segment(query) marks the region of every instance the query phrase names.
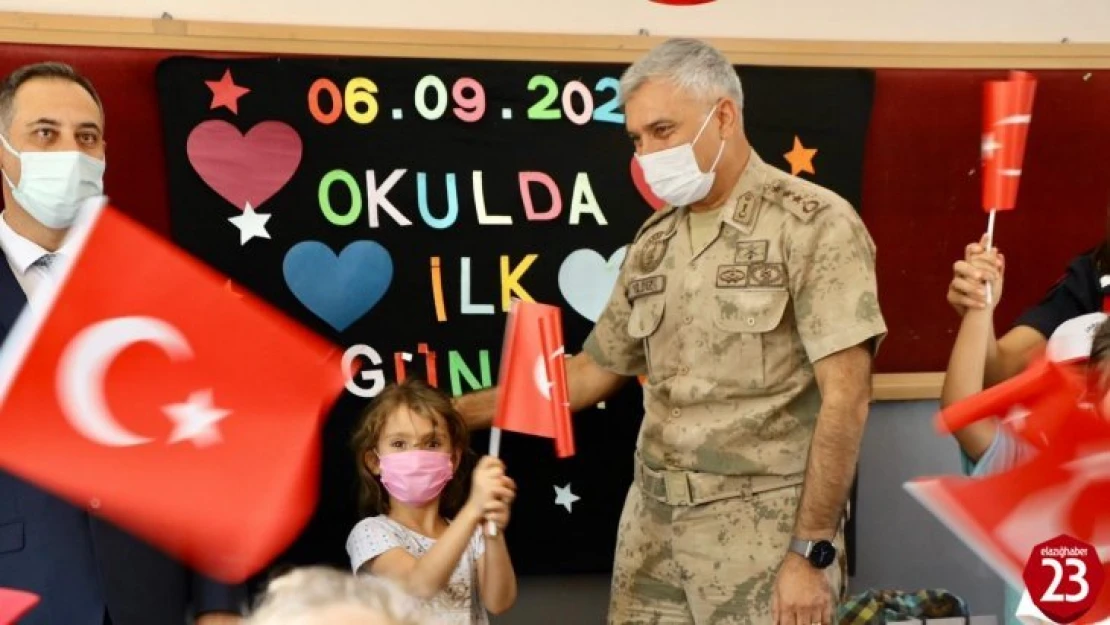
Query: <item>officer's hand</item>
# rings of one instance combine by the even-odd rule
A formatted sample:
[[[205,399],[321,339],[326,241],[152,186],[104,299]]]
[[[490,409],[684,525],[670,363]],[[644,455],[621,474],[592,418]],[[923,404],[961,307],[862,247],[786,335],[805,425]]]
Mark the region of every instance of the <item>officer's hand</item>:
[[[835,605],[835,592],[825,571],[815,568],[799,555],[790,552],[784,559],[777,576],[772,599],[771,611],[775,625],[832,625]]]
[[[998,279],[1001,268],[1001,256],[994,258],[994,266],[973,264],[972,260],[988,253],[986,235],[977,243],[972,243],[965,247],[965,258],[954,263],[954,275],[948,289],[947,300],[961,316],[970,308],[979,309],[986,308],[986,289],[985,284],[989,281],[993,282]]]

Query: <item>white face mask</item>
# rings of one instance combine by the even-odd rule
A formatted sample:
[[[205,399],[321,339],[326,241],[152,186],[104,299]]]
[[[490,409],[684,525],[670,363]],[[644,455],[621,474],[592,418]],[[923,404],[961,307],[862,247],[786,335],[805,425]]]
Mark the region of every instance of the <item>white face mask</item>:
[[[717,105],[713,106],[695,137],[691,142],[649,154],[636,157],[644,173],[644,178],[656,196],[673,206],[685,206],[703,199],[708,193],[715,178],[715,168],[723,153],[724,140],[709,172],[702,172],[698,164],[693,146],[697,142],[716,109]]]
[[[17,152],[0,133],[0,142],[6,150],[21,160],[20,184],[15,185],[5,171],[3,177],[11,189],[14,200],[36,220],[45,226],[56,229],[68,228],[74,223],[79,209],[84,201],[103,194],[103,176],[106,162],[76,151],[52,152]]]

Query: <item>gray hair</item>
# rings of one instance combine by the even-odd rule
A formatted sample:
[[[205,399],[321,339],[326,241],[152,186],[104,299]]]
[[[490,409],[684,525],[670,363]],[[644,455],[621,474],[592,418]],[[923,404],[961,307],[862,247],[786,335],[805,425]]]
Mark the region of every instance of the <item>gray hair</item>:
[[[67,64],[59,62],[42,62],[26,65],[15,70],[0,83],[0,117],[1,131],[7,134],[10,129],[14,114],[14,100],[16,93],[21,86],[32,79],[53,79],[70,81],[82,87],[94,99],[103,119],[104,113],[104,108],[101,100],[91,81]]]
[[[663,79],[671,82],[692,96],[710,101],[722,97],[732,98],[739,108],[743,108],[743,92],[740,79],[734,68],[725,56],[712,46],[700,40],[684,38],[677,38],[668,40],[654,48],[628,68],[621,77],[620,86],[622,103],[649,79]]]
[[[295,569],[272,580],[254,612],[246,620],[244,625],[304,625],[317,623],[312,618],[327,608],[338,606],[350,606],[384,618],[396,625],[427,625],[433,622],[416,601],[407,595],[394,584],[383,579],[369,576],[357,576],[333,568],[321,566],[309,566]]]

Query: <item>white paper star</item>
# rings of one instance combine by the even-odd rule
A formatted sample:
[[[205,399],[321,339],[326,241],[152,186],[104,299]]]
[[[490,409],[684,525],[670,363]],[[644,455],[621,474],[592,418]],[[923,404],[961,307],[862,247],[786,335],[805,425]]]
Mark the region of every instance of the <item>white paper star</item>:
[[[556,492],[555,505],[560,505],[564,506],[568,513],[573,513],[572,504],[575,502],[580,500],[580,498],[571,492],[571,485],[569,482],[565,487],[553,486]]]
[[[270,239],[270,235],[266,229],[265,225],[272,215],[255,212],[249,201],[245,206],[243,213],[239,215],[227,219],[240,230],[240,245],[244,245],[250,240],[255,237]]]
[[[183,441],[190,440],[198,447],[204,447],[223,442],[217,424],[231,413],[230,410],[214,407],[213,402],[213,393],[211,389],[193,391],[184,403],[179,403],[163,406],[163,411],[176,424],[168,442],[171,444]]]

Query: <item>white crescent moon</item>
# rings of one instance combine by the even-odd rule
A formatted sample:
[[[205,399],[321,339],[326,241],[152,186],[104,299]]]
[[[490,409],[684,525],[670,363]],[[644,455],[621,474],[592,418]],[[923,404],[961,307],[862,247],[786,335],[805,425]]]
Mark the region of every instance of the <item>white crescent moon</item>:
[[[533,370],[534,383],[541,394],[546,400],[551,400],[551,389],[555,384],[548,378],[543,357],[544,356],[540,355],[536,358]],[[561,346],[552,353],[551,358],[553,359],[564,354],[564,347]]]
[[[91,325],[80,332],[67,346],[60,361],[56,376],[58,399],[67,420],[77,431],[92,441],[107,446],[132,446],[147,443],[152,440],[124,428],[115,420],[106,404],[103,393],[103,380],[106,370],[119,353],[135,343],[149,342],[159,346],[174,360],[191,358],[193,353],[186,339],[177,328],[157,318],[132,316],[114,318]]]
[[[548,378],[546,372],[543,355],[537,355],[533,370],[534,382],[538,390],[545,399],[550,400],[551,396],[550,391],[552,384]]]

